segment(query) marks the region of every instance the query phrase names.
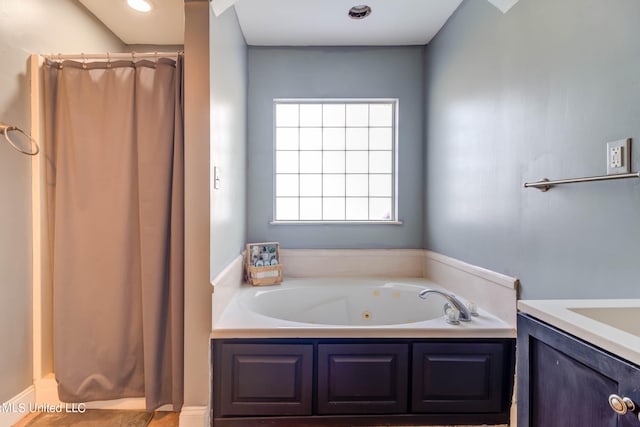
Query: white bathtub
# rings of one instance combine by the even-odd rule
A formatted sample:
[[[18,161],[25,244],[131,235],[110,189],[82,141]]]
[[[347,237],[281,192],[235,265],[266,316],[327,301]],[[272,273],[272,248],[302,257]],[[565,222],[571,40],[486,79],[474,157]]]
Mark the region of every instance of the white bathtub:
[[[515,330],[506,323],[479,307],[479,317],[473,317],[472,322],[462,322],[458,325],[450,325],[445,321],[443,307],[446,300],[438,295],[431,295],[425,300],[418,298],[418,291],[427,288],[445,290],[440,286],[425,279],[329,278],[307,278],[303,279],[287,279],[280,285],[257,287],[243,285],[235,294],[214,327],[212,333],[212,338],[328,338],[357,338],[368,337],[387,338],[446,337],[469,338],[515,338]],[[457,297],[466,302],[463,295]]]

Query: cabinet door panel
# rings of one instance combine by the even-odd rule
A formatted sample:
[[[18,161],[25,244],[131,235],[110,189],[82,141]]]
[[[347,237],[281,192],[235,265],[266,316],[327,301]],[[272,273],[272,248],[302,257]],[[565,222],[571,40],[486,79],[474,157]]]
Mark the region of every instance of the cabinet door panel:
[[[220,376],[218,416],[239,415],[311,415],[312,405],[312,389],[313,345],[261,344],[223,344],[221,348],[219,377]]]
[[[318,349],[318,414],[367,414],[398,413],[406,411],[408,348],[407,344],[319,344]]]
[[[503,408],[506,381],[504,373],[509,371],[505,366],[505,347],[499,343],[446,343],[442,342],[417,344],[413,345],[412,390],[411,408],[413,412],[443,413],[450,412],[500,412]]]
[[[584,365],[572,358],[537,340],[533,340],[530,345],[530,364],[536,375],[531,377],[530,399],[531,415],[531,426],[548,426],[557,425],[559,420],[568,420],[561,425],[611,427],[617,427],[617,416],[610,408],[607,400],[610,393],[618,390],[618,385],[615,381]]]

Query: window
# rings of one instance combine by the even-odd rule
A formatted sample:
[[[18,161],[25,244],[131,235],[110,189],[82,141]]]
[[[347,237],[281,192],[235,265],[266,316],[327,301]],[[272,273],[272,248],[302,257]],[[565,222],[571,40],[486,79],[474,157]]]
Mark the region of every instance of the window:
[[[274,100],[275,130],[275,189],[274,218],[276,222],[397,222],[396,185],[396,140],[397,100],[298,100]]]

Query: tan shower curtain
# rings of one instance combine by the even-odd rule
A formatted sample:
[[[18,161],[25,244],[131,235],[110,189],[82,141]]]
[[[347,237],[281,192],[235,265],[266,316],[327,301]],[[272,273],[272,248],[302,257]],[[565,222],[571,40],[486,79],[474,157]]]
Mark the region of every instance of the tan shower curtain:
[[[183,399],[183,146],[181,83],[182,57],[175,60],[84,63],[70,61],[45,63],[45,128],[47,167],[48,215],[52,246],[54,301],[54,367],[60,399],[69,403],[145,396],[148,411],[169,403],[180,409]]]

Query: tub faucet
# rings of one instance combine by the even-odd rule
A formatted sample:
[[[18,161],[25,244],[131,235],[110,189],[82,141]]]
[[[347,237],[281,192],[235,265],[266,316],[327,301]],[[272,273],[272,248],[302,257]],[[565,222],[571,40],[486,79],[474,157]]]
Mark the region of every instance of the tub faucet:
[[[460,320],[465,322],[471,321],[471,315],[469,311],[465,305],[453,294],[447,293],[442,291],[431,289],[425,289],[420,291],[418,295],[421,299],[426,299],[429,294],[436,294],[440,295],[445,298],[448,302],[460,312]]]

